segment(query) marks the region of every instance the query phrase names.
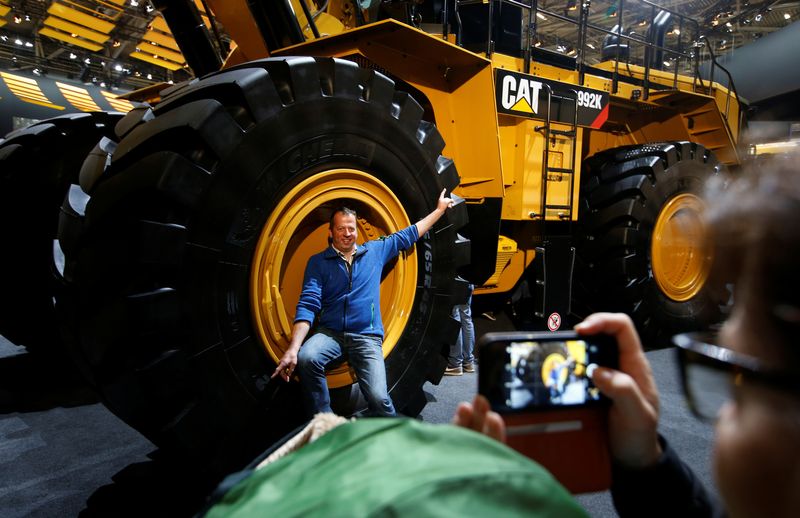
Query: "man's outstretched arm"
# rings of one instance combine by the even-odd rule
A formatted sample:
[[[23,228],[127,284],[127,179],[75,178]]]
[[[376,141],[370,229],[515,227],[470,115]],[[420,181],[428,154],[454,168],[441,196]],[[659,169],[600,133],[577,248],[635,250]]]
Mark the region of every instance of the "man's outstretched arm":
[[[417,223],[416,224],[419,238],[421,237],[431,229],[433,225],[437,222],[446,211],[449,208],[453,207],[454,201],[450,198],[445,196],[446,189],[443,189],[437,202],[437,207],[429,214]]]

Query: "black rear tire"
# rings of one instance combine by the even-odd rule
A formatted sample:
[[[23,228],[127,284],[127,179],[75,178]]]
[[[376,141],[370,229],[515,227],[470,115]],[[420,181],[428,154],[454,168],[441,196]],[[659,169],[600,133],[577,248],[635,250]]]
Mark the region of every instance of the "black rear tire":
[[[434,209],[438,192],[455,188],[459,180],[452,162],[439,156],[444,144],[435,127],[421,120],[422,108],[406,94],[396,92],[390,79],[342,60],[291,58],[257,61],[211,75],[170,93],[157,108],[153,120],[144,120],[117,145],[110,166],[96,184],[83,216],[81,208],[65,206],[63,213],[81,221],[81,236],[69,250],[65,275],[71,289],[57,302],[66,319],[76,322],[75,351],[110,409],[156,444],[222,474],[297,426],[304,417],[297,384],[269,379],[275,365],[256,329],[250,278],[262,228],[292,189],[334,168],[356,169],[383,182],[399,198],[412,223]],[[398,410],[418,409],[422,384],[438,381],[445,368],[445,353],[459,326],[448,315],[463,291],[455,278],[455,269],[467,260],[469,243],[455,233],[467,220],[463,202],[447,213],[430,234],[416,244],[420,275],[407,325],[385,361],[390,392]],[[359,410],[359,392],[348,385],[331,394],[340,414]],[[303,271],[305,263],[285,266]]]
[[[70,114],[38,122],[26,128],[10,133],[0,144],[0,233],[3,237],[4,249],[0,265],[0,334],[16,344],[25,346],[31,351],[46,353],[58,350],[60,342],[53,304],[53,299],[57,284],[53,271],[53,241],[56,236],[60,207],[70,183],[77,183],[83,160],[101,137],[113,137],[115,124],[123,115],[99,112]]]
[[[602,152],[587,159],[581,194],[582,201],[580,219],[582,234],[579,239],[576,287],[573,309],[579,318],[596,311],[615,311],[630,314],[647,347],[669,346],[669,338],[676,333],[704,328],[721,318],[721,296],[706,283],[695,295],[687,300],[674,300],[661,289],[654,278],[651,251],[654,227],[661,210],[670,200],[684,193],[700,195],[707,179],[724,169],[711,152],[698,144],[686,142],[675,142],[623,147]]]

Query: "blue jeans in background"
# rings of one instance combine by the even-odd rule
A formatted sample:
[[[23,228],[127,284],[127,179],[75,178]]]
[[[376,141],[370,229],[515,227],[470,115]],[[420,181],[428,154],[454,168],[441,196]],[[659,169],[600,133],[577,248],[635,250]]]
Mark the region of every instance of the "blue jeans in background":
[[[385,368],[382,349],[382,339],[377,336],[335,332],[325,329],[321,329],[302,345],[298,354],[298,362],[297,366],[307,411],[312,415],[321,412],[332,412],[330,405],[330,397],[324,369],[333,362],[346,359],[355,372],[361,392],[367,401],[370,415],[383,416],[395,416],[396,412],[388,392]]]
[[[470,290],[470,294],[466,304],[454,306],[452,312],[451,316],[461,324],[461,329],[458,335],[457,341],[451,346],[448,361],[448,367],[453,368],[474,363],[474,357],[473,353],[475,342],[475,336],[474,327],[471,314],[471,303],[472,295]]]

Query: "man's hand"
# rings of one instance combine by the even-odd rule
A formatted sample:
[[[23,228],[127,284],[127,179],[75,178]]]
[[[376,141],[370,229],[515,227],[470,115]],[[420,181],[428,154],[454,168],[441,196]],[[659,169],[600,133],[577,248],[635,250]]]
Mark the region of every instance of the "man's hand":
[[[431,229],[432,227],[448,209],[453,207],[455,203],[453,199],[445,196],[446,189],[443,189],[437,201],[437,207],[423,219],[416,223],[419,238],[421,237]]]
[[[446,189],[443,189],[441,193],[437,202],[437,210],[444,212],[449,208],[453,208],[454,202],[450,197],[445,197]]]
[[[642,468],[654,465],[662,453],[657,434],[659,411],[659,396],[650,365],[643,351],[639,337],[630,318],[623,314],[598,313],[589,316],[574,328],[580,335],[607,334],[615,337],[619,347],[619,371],[607,368],[598,367],[593,374],[593,383],[614,402],[609,412],[609,430],[611,454],[616,461],[629,468]]]
[[[283,355],[271,377],[272,379],[279,375],[284,381],[288,382],[296,367],[297,363],[297,350],[291,347]]]
[[[452,420],[453,424],[476,431],[499,441],[505,444],[506,438],[505,424],[500,415],[490,409],[489,401],[483,395],[476,395],[472,403],[462,402],[460,403]]]

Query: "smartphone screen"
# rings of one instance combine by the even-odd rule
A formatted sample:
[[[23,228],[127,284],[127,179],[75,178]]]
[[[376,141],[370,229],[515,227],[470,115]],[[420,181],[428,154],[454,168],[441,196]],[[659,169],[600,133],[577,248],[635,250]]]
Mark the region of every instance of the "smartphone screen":
[[[479,391],[488,398],[493,409],[499,412],[511,412],[542,409],[567,408],[605,404],[604,397],[590,379],[597,365],[616,366],[617,352],[615,341],[608,336],[580,337],[573,333],[491,333],[481,339],[479,351]]]

